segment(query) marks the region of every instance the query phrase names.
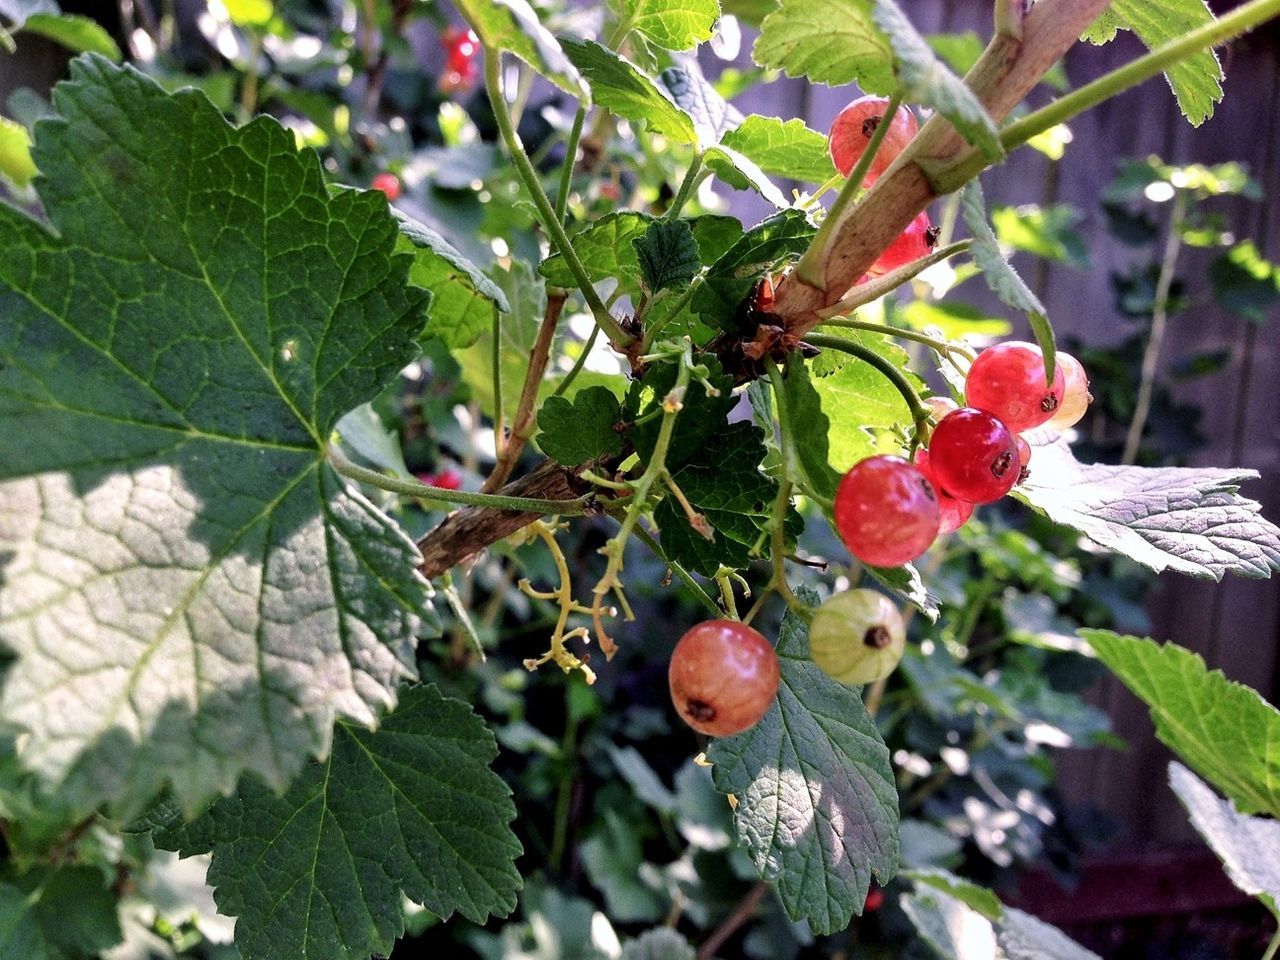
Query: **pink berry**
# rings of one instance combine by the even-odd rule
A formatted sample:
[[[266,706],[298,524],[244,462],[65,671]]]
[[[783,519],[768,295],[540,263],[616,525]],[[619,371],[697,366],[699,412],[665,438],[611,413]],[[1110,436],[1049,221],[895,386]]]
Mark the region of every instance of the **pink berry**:
[[[837,530],[852,555],[869,565],[889,567],[904,564],[923,554],[937,537],[940,523],[938,500],[933,488],[925,475],[900,456],[878,455],[863,459],[845,474],[835,496],[834,514]]]
[[[1072,355],[1059,351],[1056,355],[1056,365],[1061,371],[1064,382],[1064,392],[1061,404],[1046,424],[1056,430],[1064,430],[1075,425],[1083,417],[1092,401],[1087,374],[1082,364]]]
[[[927,255],[936,244],[938,232],[931,224],[927,212],[921,211],[908,226],[881,254],[874,264],[870,267],[868,273],[873,276],[887,273]]]
[[[400,197],[401,185],[399,180],[393,173],[383,172],[374,176],[371,182],[371,188],[383,192],[391,203]]]
[[[974,504],[990,503],[1007,494],[1017,481],[1020,470],[1020,461],[1014,436],[1002,422],[989,414],[972,408],[962,408],[943,418],[933,431],[928,451],[930,474],[950,496]]]
[[[849,176],[883,119],[889,102],[885,97],[865,96],[851,102],[836,116],[829,133],[829,149],[835,166],[843,176]],[[909,108],[901,106],[897,111],[868,169],[863,184],[869,186],[888,168],[919,130],[916,118]]]
[[[974,504],[952,497],[939,483],[930,468],[928,451],[921,449],[916,452],[914,460],[916,467],[930,480],[937,496],[940,515],[939,535],[950,533],[963,526],[972,516]]]
[[[1025,482],[1030,477],[1030,464],[1032,453],[1032,449],[1029,442],[1019,435],[1015,437],[1015,441],[1017,448],[1019,459],[1019,474],[1015,485]]]
[[[669,666],[669,687],[672,700],[682,719],[694,729],[709,736],[722,737],[739,733],[753,726],[764,716],[775,701],[780,681],[780,664],[773,647],[759,632],[741,622],[713,619],[694,626],[681,637],[672,654]]]
[[[990,413],[1016,434],[1043,424],[1052,418],[1064,399],[1065,384],[1062,369],[1055,369],[1053,384],[1046,383],[1044,357],[1038,345],[1020,341],[1010,341],[995,345],[981,352],[972,364],[966,379],[966,399],[970,407]]]

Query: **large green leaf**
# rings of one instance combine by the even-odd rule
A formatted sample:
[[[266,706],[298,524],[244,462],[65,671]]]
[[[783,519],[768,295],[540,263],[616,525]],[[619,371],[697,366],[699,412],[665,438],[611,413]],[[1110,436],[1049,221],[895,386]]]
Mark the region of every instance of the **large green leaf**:
[[[1084,39],[1097,44],[1109,42],[1120,28],[1133,31],[1147,47],[1153,49],[1213,20],[1213,14],[1205,0],[1162,0],[1158,4],[1147,0],[1115,0],[1084,35]],[[1224,75],[1215,53],[1211,50],[1206,50],[1175,62],[1166,72],[1166,77],[1175,95],[1182,112],[1195,127],[1212,116],[1215,104],[1222,99],[1221,81]]]
[[[617,0],[623,20],[650,41],[669,50],[686,50],[711,38],[715,24],[721,14],[719,0]]]
[[[566,92],[586,103],[590,102],[589,92],[574,64],[570,61],[554,36],[542,24],[528,0],[454,0],[455,4],[474,27],[483,44],[489,49],[511,52]]]
[[[325,448],[339,416],[375,395],[415,354],[427,294],[406,285],[410,259],[393,255],[399,232],[381,195],[349,191],[330,197],[317,156],[297,151],[291,134],[269,117],[234,130],[202,94],[167,94],[137,71],[90,56],[72,63],[72,80],[54,91],[58,118],[39,124],[35,151],[50,228],[0,204],[0,452],[0,538],[5,544],[0,640],[14,655],[0,700],[2,720],[27,731],[22,761],[75,807],[143,804],[168,781],[188,809],[232,787],[246,769],[283,788],[310,755],[326,751],[335,715],[370,724],[394,699],[398,680],[413,673],[412,650],[426,596],[411,540],[326,465]]]
[[[562,396],[550,396],[543,404],[538,415],[538,444],[546,454],[564,465],[577,465],[602,456],[621,452],[621,437],[615,429],[621,415],[619,400],[604,386],[593,386],[581,391],[571,400]]]
[[[1222,800],[1202,781],[1181,764],[1171,760],[1169,767],[1170,785],[1185,807],[1193,825],[1222,861],[1233,883],[1246,893],[1261,898],[1273,914],[1280,914],[1280,823],[1271,818],[1253,817],[1240,814],[1229,800]]]
[[[574,234],[571,239],[574,250],[593,284],[614,278],[623,291],[638,298],[642,288],[642,271],[632,241],[645,236],[653,217],[645,213],[624,210],[607,214]],[[541,263],[539,271],[551,285],[576,289],[577,283],[563,256],[556,252]]]
[[[1015,495],[1053,520],[1081,532],[1105,548],[1124,555],[1158,572],[1169,569],[1200,579],[1220,580],[1227,572],[1253,579],[1266,579],[1280,567],[1280,529],[1261,515],[1259,504],[1238,494],[1241,482],[1258,477],[1255,471],[1244,469],[1188,468],[1155,468],[1085,464],[1076,461],[1064,438],[1039,430],[1030,434],[1036,462],[1030,479],[1015,490]]]
[[[1087,629],[1079,632],[1101,659],[1151,710],[1158,738],[1227,795],[1244,812],[1280,816],[1280,714],[1252,688],[1230,681],[1219,671],[1209,671],[1200,656],[1173,643],[1158,645],[1149,639],[1124,636],[1106,631]]]
[[[815,232],[802,210],[784,210],[768,218],[746,232],[711,266],[702,285],[695,293],[692,302],[693,308],[709,326],[730,329],[734,327],[739,308],[761,277],[800,257]]]
[[[713,741],[707,751],[716,788],[738,797],[737,827],[763,877],[775,888],[790,918],[806,920],[817,934],[841,931],[864,905],[872,873],[884,884],[897,872],[899,858],[898,803],[888,752],[857,691],[831,679],[809,659],[806,623],[789,611],[783,619],[777,646],[782,672],[777,701],[761,721],[743,734]]]
[[[812,384],[807,365],[794,353],[787,365],[785,378],[783,382],[787,419],[783,428],[789,431],[796,462],[806,481],[809,489],[829,505],[833,500],[841,476],[829,465],[829,436],[832,423],[821,407],[821,397]]]
[[[699,247],[688,220],[665,220],[652,221],[643,237],[635,238],[631,241],[636,253],[646,292],[651,296],[665,289],[686,286],[701,269]]]
[[[761,66],[781,69],[793,77],[807,77],[813,82],[834,85],[856,82],[867,93],[888,94],[896,87],[893,53],[888,40],[872,20],[873,0],[788,0],[763,19],[760,35],[753,48],[753,59]]]
[[[156,845],[188,855],[212,852],[209,880],[220,912],[237,918],[236,945],[244,960],[270,960],[287,956],[305,960],[362,960],[374,953],[386,955],[404,928],[402,902],[405,897],[445,919],[456,911],[475,922],[512,912],[521,880],[513,861],[522,850],[509,825],[516,812],[509,789],[488,766],[498,753],[493,735],[467,704],[446,698],[431,686],[404,689],[400,705],[376,732],[339,722],[329,759],[309,765],[282,796],[251,777],[244,779],[235,795],[220,800],[191,824],[183,824],[173,808],[162,806],[151,814]]]
[[[753,161],[765,173],[810,183],[820,184],[835,175],[836,171],[829,152],[825,135],[806,126],[803,120],[795,118],[783,122],[780,118],[750,115],[737,127],[725,133],[721,143]]]
[[[692,119],[672,100],[667,91],[629,60],[592,41],[560,36],[560,42],[565,52],[591,85],[593,99],[599,105],[626,119],[645,122],[651,130],[681,143],[696,144],[698,139]]]
[[[22,26],[24,32],[40,35],[76,52],[96,52],[116,62],[122,59],[122,54],[114,39],[99,23],[88,17],[78,15],[41,13],[30,16]]]
[[[432,229],[393,208],[393,213],[399,222],[401,234],[396,250],[413,254],[414,261],[409,274],[411,282],[432,292],[429,334],[438,336],[452,349],[467,347],[474,343],[483,331],[491,327],[493,307],[508,313],[511,307],[503,291],[475,265]]]

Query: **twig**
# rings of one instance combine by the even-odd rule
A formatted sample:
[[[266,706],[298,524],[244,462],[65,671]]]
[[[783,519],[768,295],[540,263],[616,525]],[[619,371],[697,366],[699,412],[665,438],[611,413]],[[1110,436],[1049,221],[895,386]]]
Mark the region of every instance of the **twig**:
[[[482,489],[486,493],[497,489],[506,482],[528,439],[532,435],[536,419],[535,406],[538,391],[549,360],[551,348],[566,299],[565,293],[549,291],[545,313],[532,350],[520,398],[512,422],[511,432],[503,444],[493,471],[487,479]]]
[[[768,885],[762,880],[755,883],[735,909],[700,946],[696,955],[696,960],[710,960],[724,943],[745,923],[750,920],[756,909],[768,891]]]

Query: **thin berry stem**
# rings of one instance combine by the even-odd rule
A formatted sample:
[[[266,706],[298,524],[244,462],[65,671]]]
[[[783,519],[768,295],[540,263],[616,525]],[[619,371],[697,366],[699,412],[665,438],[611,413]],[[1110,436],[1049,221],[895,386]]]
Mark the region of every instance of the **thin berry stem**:
[[[1280,951],[1280,928],[1278,928],[1269,943],[1264,954],[1262,956],[1261,960],[1272,960],[1277,956],[1277,952]]]
[[[566,152],[562,167],[558,193],[556,198],[555,213],[558,220],[562,223],[566,222],[567,203],[572,183],[572,177],[576,162],[576,156],[586,115],[586,107],[580,104],[576,112],[566,144]]]
[[[798,264],[795,271],[798,278],[809,286],[826,290],[825,268],[828,248],[837,228],[845,213],[862,189],[862,184],[879,147],[886,136],[902,100],[902,94],[896,91],[889,99],[880,122],[870,138],[862,155],[847,178],[822,224]]]
[[[702,173],[703,154],[700,152],[695,154],[680,185],[671,205],[664,215],[664,219],[669,220],[677,219],[696,187]]]
[[[715,601],[684,567],[668,557],[657,539],[645,529],[643,525],[637,524],[633,531],[634,535],[652,551],[685,585],[698,601],[717,617],[723,612]]]

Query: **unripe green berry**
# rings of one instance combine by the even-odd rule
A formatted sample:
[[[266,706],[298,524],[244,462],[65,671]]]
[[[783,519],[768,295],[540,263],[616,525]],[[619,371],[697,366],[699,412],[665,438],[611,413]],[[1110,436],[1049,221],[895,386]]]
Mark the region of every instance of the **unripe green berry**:
[[[835,595],[816,611],[809,629],[810,654],[814,662],[833,679],[848,685],[862,685],[887,677],[901,660],[905,646],[905,624],[896,606],[883,594],[867,589],[858,589]]]

